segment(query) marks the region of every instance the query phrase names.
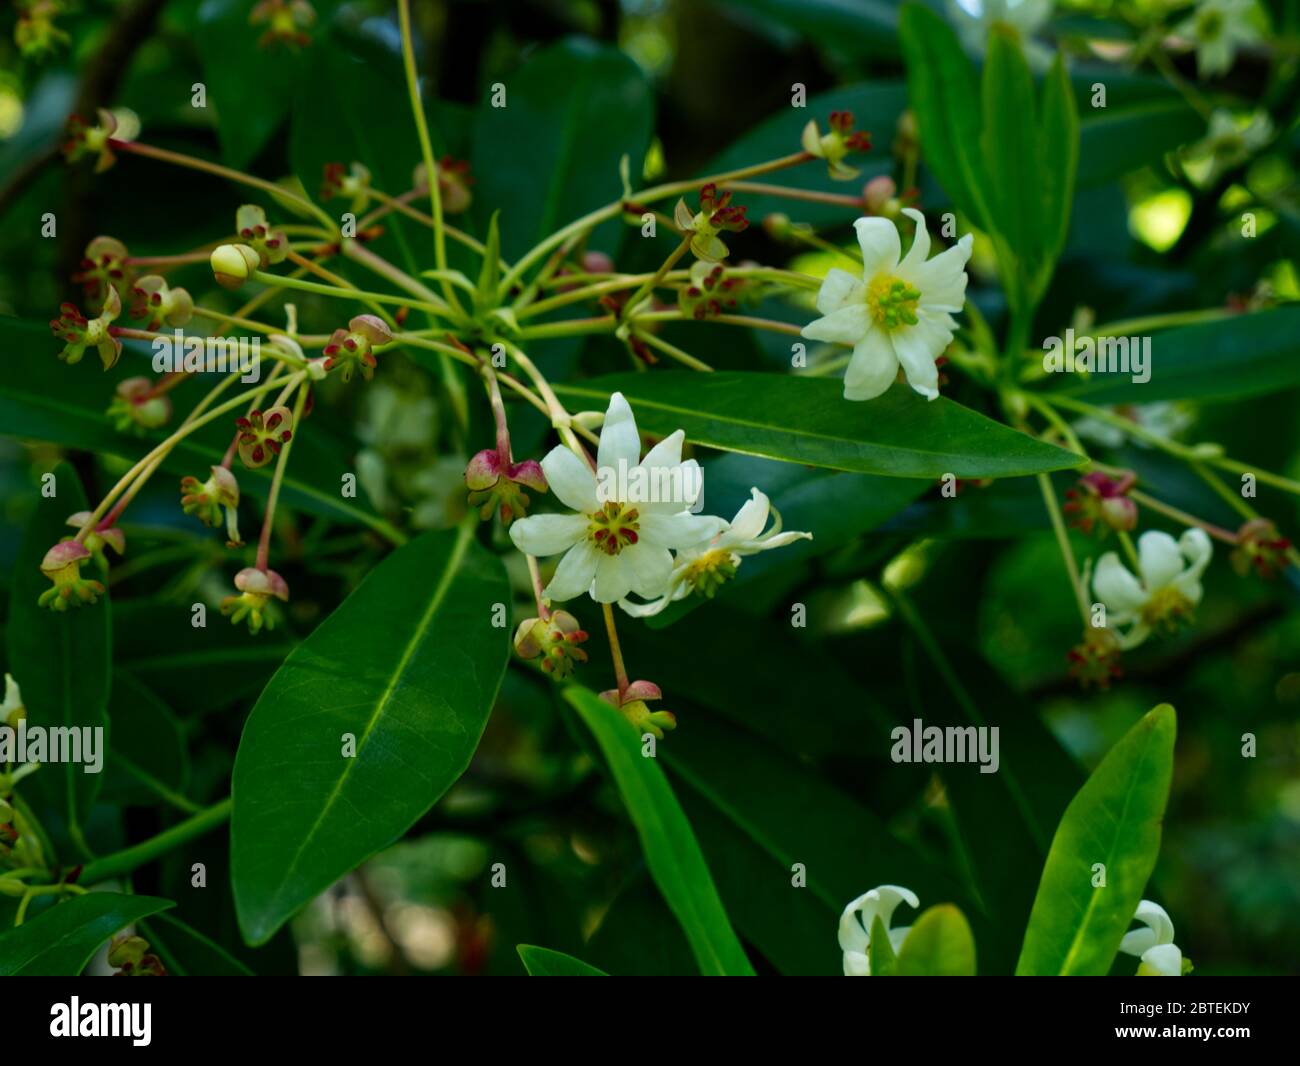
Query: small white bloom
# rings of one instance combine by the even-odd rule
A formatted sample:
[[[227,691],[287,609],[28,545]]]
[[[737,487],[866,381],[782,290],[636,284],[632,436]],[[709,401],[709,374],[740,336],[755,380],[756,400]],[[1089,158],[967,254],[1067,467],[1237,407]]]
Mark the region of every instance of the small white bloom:
[[[884,393],[895,380],[900,364],[913,389],[930,399],[938,397],[938,373],[935,361],[950,343],[956,324],[951,315],[963,309],[967,279],[965,268],[971,253],[972,235],[966,234],[955,246],[929,259],[930,241],[923,214],[909,207],[903,211],[916,222],[915,237],[906,257],[900,260],[899,232],[891,220],[875,217],[859,218],[854,224],[864,260],[862,279],[835,267],[829,271],[817,296],[817,309],[823,316],[801,329],[802,336],[814,340],[851,345],[854,349],[846,372],[844,394],[847,400],[870,400]]]
[[[20,688],[11,674],[7,673],[3,677],[5,682],[3,703],[0,703],[0,725],[13,724],[9,721],[10,717],[14,712],[24,709]]]
[[[1107,610],[1108,627],[1129,626],[1127,634],[1119,634],[1120,646],[1126,650],[1137,647],[1157,628],[1171,629],[1187,620],[1202,597],[1201,577],[1212,557],[1213,544],[1201,528],[1188,528],[1177,541],[1162,531],[1148,531],[1139,537],[1137,549],[1140,575],[1135,577],[1120,561],[1115,552],[1107,552],[1099,559],[1092,582],[1094,593]]]
[[[596,474],[567,447],[557,446],[540,463],[555,497],[575,513],[533,515],[512,523],[509,536],[521,552],[540,557],[565,553],[544,593],[551,600],[568,600],[587,593],[600,603],[614,603],[632,592],[649,599],[665,593],[673,568],[672,550],[682,550],[704,544],[726,527],[723,519],[689,513],[702,488],[702,475],[696,460],[680,460],[684,434],[680,429],[659,443],[640,461],[640,439],[631,408],[621,393],[612,394],[598,444],[597,469],[608,473],[601,483],[614,489],[599,493]],[[687,491],[680,500],[627,500],[627,487],[646,484],[680,485]]]
[[[1206,138],[1191,148],[1188,153],[1188,169],[1204,168],[1205,174],[1195,173],[1196,180],[1208,183],[1216,179],[1224,172],[1244,162],[1263,148],[1273,139],[1274,125],[1269,115],[1262,111],[1255,112],[1242,124],[1227,110],[1217,109],[1210,116]]]
[[[913,909],[919,908],[919,899],[911,890],[900,886],[882,885],[867,892],[850,903],[843,912],[839,924],[838,939],[843,955],[843,967],[845,976],[870,976],[870,945],[871,931],[875,918],[879,917],[886,931],[895,954],[899,953],[911,926],[890,929],[892,914],[900,902],[905,902]]]
[[[782,532],[778,513],[771,528],[767,529],[769,515],[772,511],[769,498],[755,487],[751,487],[751,500],[745,503],[722,532],[706,545],[677,552],[671,577],[664,595],[651,603],[639,604],[624,600],[619,603],[624,611],[634,617],[647,617],[658,614],[672,602],[680,601],[698,589],[711,596],[717,587],[732,577],[744,557],[789,544],[798,539],[812,539],[812,534],[805,532]]]
[[[1162,907],[1148,900],[1142,900],[1137,907],[1134,920],[1143,923],[1147,928],[1134,930],[1126,934],[1121,942],[1119,951],[1140,958],[1141,963],[1137,972],[1137,976],[1182,976],[1183,958],[1181,951],[1174,943],[1174,928],[1170,917]]]
[[[1160,436],[1172,439],[1182,434],[1195,420],[1194,414],[1187,405],[1168,402],[1160,402],[1138,406],[1121,405],[1108,408],[1112,413],[1130,420],[1138,427]],[[1131,438],[1120,429],[1088,415],[1075,422],[1072,428],[1082,437],[1108,447],[1120,447],[1128,441],[1140,448],[1150,448],[1144,440]]]
[[[948,0],[949,16],[967,50],[981,55],[986,49],[989,33],[994,23],[1009,25],[1019,32],[1024,49],[1031,62],[1044,65],[1051,55],[1049,50],[1033,42],[1032,38],[1052,14],[1053,0]]]
[[[1238,46],[1257,42],[1260,38],[1259,30],[1252,21],[1256,14],[1254,0],[1201,0],[1191,16],[1176,28],[1178,33],[1196,42],[1198,72],[1203,77],[1212,77],[1227,72],[1232,65]]]

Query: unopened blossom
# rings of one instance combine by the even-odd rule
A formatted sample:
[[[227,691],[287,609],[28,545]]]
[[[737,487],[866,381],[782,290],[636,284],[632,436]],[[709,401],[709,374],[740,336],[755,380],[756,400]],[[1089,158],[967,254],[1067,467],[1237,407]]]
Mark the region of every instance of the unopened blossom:
[[[236,419],[238,438],[237,450],[241,460],[248,468],[253,469],[263,466],[279,455],[283,445],[292,439],[293,414],[286,406],[277,405],[265,411],[251,410],[248,415]]]
[[[343,164],[336,162],[325,164],[320,196],[322,200],[329,200],[335,197],[342,197],[350,200],[350,212],[359,215],[368,206],[370,199],[371,172],[363,164],[356,162],[345,168]]]
[[[587,661],[588,657],[580,645],[588,640],[588,634],[573,615],[563,610],[556,610],[543,619],[534,617],[526,619],[517,627],[514,639],[515,652],[524,660],[540,659],[540,667],[560,681],[571,675],[576,665]]]
[[[88,348],[96,349],[105,370],[111,369],[120,358],[122,347],[121,341],[111,333],[111,324],[121,312],[121,301],[116,289],[109,287],[100,313],[95,319],[89,319],[73,304],[65,303],[60,306],[60,317],[50,322],[52,334],[66,342],[58,358],[72,366],[79,362]]]
[[[184,327],[192,318],[194,303],[188,291],[181,287],[171,288],[162,276],[154,274],[139,278],[132,288],[133,303],[131,310],[132,317],[146,320],[145,329],[156,330],[164,324],[174,328]]]
[[[261,258],[256,250],[245,244],[223,244],[214,249],[210,256],[210,265],[213,271],[215,281],[224,288],[234,290],[242,286],[261,265]]]
[[[676,717],[672,712],[663,710],[653,711],[648,706],[648,701],[656,701],[662,698],[661,689],[651,681],[638,680],[630,683],[624,692],[614,689],[601,692],[599,697],[617,708],[641,735],[649,734],[657,739],[663,739],[664,733],[676,729]]]
[[[863,188],[863,204],[869,215],[896,218],[902,209],[902,202],[898,196],[897,186],[893,179],[887,175],[879,175],[866,183]]]
[[[118,384],[105,414],[118,432],[141,435],[165,425],[170,421],[173,410],[171,399],[166,393],[155,394],[153,381],[146,377],[139,376],[124,379]]]
[[[511,461],[508,451],[504,456],[500,450],[484,449],[471,458],[464,475],[466,485],[469,490],[468,501],[471,506],[478,508],[482,520],[488,520],[499,508],[503,525],[508,526],[516,519],[526,516],[531,498],[522,490],[526,488],[538,493],[547,492],[547,484],[541,465],[533,459],[516,463]]]
[[[1268,518],[1257,518],[1244,523],[1237,532],[1237,545],[1229,556],[1234,570],[1242,577],[1252,572],[1263,578],[1272,579],[1289,565],[1288,552],[1291,546],[1290,541],[1281,536],[1275,523]]]
[[[289,239],[283,231],[271,229],[264,211],[259,205],[244,204],[237,210],[235,226],[241,241],[258,253],[261,269],[283,262],[289,254]]]
[[[112,525],[110,520],[104,519],[89,531],[82,541],[101,573],[107,573],[110,565],[105,553],[107,548],[111,548],[119,557],[124,555],[126,546],[124,532]],[[80,511],[73,514],[66,520],[66,524],[79,531],[92,518],[91,511]]]
[[[104,587],[99,581],[81,577],[80,566],[93,557],[84,544],[74,539],[63,541],[51,548],[46,554],[40,566],[41,572],[52,582],[53,587],[44,591],[38,599],[38,604],[60,612],[65,611],[71,606],[93,605],[104,592]]]
[[[1135,576],[1121,562],[1115,552],[1106,552],[1098,562],[1092,583],[1094,593],[1107,610],[1108,623],[1111,627],[1128,626],[1126,633],[1117,633],[1121,649],[1128,650],[1138,646],[1154,631],[1171,632],[1190,620],[1202,597],[1201,577],[1213,554],[1213,545],[1204,530],[1194,527],[1186,530],[1178,540],[1161,531],[1147,531],[1138,540],[1137,549],[1139,574]]]
[[[893,952],[898,954],[911,926],[894,929],[890,928],[892,916],[899,903],[904,902],[913,909],[919,908],[919,899],[910,889],[893,885],[882,885],[867,892],[853,901],[844,909],[839,924],[838,939],[843,955],[843,971],[846,976],[871,976],[870,946],[873,923],[878,916],[888,936]]]
[[[1096,529],[1103,537],[1110,530],[1129,531],[1136,527],[1138,516],[1137,505],[1127,494],[1136,479],[1130,474],[1117,480],[1099,471],[1093,471],[1081,477],[1077,484],[1066,492],[1067,501],[1063,507],[1069,524],[1087,534],[1092,534]]]
[[[1260,31],[1254,21],[1258,16],[1255,0],[1201,0],[1190,17],[1175,28],[1178,33],[1193,40],[1196,44],[1197,68],[1201,77],[1212,77],[1226,73],[1232,67],[1238,47],[1260,41]]]
[[[439,186],[440,207],[444,214],[458,214],[468,209],[472,201],[470,186],[474,183],[469,162],[444,155],[436,164]],[[418,163],[414,169],[412,183],[415,190],[428,190],[426,169],[423,163]]]
[[[768,529],[769,514],[773,513],[769,498],[756,487],[751,489],[751,499],[744,504],[724,530],[706,545],[679,551],[675,557],[673,571],[665,595],[648,604],[637,604],[626,600],[620,601],[620,607],[632,617],[647,617],[660,613],[669,603],[679,601],[696,591],[712,599],[720,587],[734,577],[743,558],[771,549],[782,547],[800,539],[812,539],[812,533],[791,531],[782,533],[779,513]]]
[[[673,552],[704,544],[726,526],[721,519],[689,513],[702,489],[702,474],[695,460],[681,461],[684,434],[680,429],[659,443],[641,459],[640,438],[631,408],[621,393],[612,394],[599,440],[597,467],[601,482],[585,462],[566,447],[555,447],[540,463],[553,494],[574,513],[535,515],[516,521],[510,528],[511,539],[522,552],[540,557],[564,554],[544,594],[561,602],[586,594],[602,604],[620,601],[632,591],[649,600],[664,594],[673,570]]]
[[[66,128],[68,136],[62,147],[62,151],[68,163],[74,163],[89,155],[96,158],[95,172],[100,173],[110,168],[116,160],[110,144],[118,130],[118,120],[112,112],[102,108],[97,111],[98,124],[91,127],[80,115],[71,115]]]
[[[116,288],[120,296],[126,294],[131,286],[131,270],[126,261],[129,255],[128,249],[122,242],[112,237],[99,236],[92,239],[87,246],[77,272],[70,277],[73,282],[82,285],[88,302],[98,306],[102,305],[109,288]]]
[[[158,956],[151,951],[149,943],[138,935],[123,934],[111,940],[106,960],[116,971],[114,976],[167,976],[167,971]]]
[[[207,481],[200,483],[197,478],[190,476],[184,477],[180,484],[182,506],[184,513],[195,516],[209,528],[218,528],[222,523],[222,514],[224,510],[228,547],[237,547],[242,544],[237,525],[237,517],[240,494],[238,482],[233,473],[226,467],[214,465]]]
[[[1136,976],[1183,976],[1186,969],[1191,969],[1174,941],[1174,928],[1168,913],[1160,906],[1149,900],[1141,900],[1133,919],[1146,927],[1126,933],[1118,949],[1124,953],[1141,959]]]
[[[315,22],[316,12],[308,0],[259,0],[250,13],[249,22],[252,26],[266,25],[265,29],[258,41],[258,47],[266,48],[278,43],[294,48],[305,47],[311,43],[311,36],[306,32]]]
[[[829,131],[822,135],[815,119],[810,119],[802,132],[801,143],[805,151],[814,157],[822,159],[827,163],[829,176],[832,180],[851,180],[859,175],[860,170],[843,162],[850,153],[868,151],[871,146],[871,137],[866,131],[854,131],[854,117],[851,111],[833,111],[829,117]]]
[[[12,728],[17,726],[19,720],[26,717],[26,712],[20,688],[18,684],[11,674],[5,672],[4,679],[4,697],[0,705],[0,725],[6,725]]]
[[[864,262],[861,279],[839,268],[830,269],[817,295],[817,308],[822,317],[806,325],[800,334],[808,339],[849,345],[854,348],[845,376],[844,395],[847,400],[870,400],[884,393],[894,381],[901,366],[912,389],[932,400],[938,397],[938,372],[936,361],[950,343],[956,324],[952,316],[963,308],[967,281],[965,268],[971,253],[972,237],[968,233],[954,246],[929,259],[930,241],[923,214],[912,208],[903,210],[916,224],[915,236],[906,257],[900,259],[899,231],[893,221],[865,216],[854,223]]]
[[[728,191],[719,193],[716,184],[710,183],[701,188],[699,196],[700,211],[693,213],[683,199],[679,199],[675,211],[675,223],[684,235],[690,234],[690,248],[697,258],[712,263],[725,259],[730,252],[717,234],[724,231],[739,232],[747,228],[746,207],[731,205],[732,193]]]
[[[332,370],[336,365],[342,367],[341,376],[344,383],[350,381],[355,371],[359,369],[365,381],[371,380],[377,361],[372,349],[392,342],[392,334],[385,322],[371,313],[354,316],[350,321],[347,329],[335,329],[323,351],[325,370]]]
[[[1094,686],[1104,691],[1108,689],[1110,684],[1121,677],[1123,672],[1120,664],[1121,648],[1119,639],[1109,627],[1096,627],[1090,626],[1085,629],[1081,642],[1067,653],[1068,673],[1084,689]]]
[[[224,598],[219,606],[222,614],[231,617],[232,624],[246,623],[251,633],[255,635],[264,628],[269,631],[274,628],[274,618],[269,607],[271,598],[286,602],[289,598],[289,589],[283,578],[275,571],[250,567],[242,570],[236,575],[235,584],[238,594]]]

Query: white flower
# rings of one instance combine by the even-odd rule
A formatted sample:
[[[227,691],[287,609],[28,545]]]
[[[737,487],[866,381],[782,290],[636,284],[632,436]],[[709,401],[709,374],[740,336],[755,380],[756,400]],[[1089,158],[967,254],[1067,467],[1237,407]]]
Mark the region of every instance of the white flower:
[[[711,597],[718,587],[733,576],[744,557],[789,544],[798,539],[812,539],[812,534],[805,532],[781,532],[781,521],[778,513],[772,527],[765,532],[771,510],[769,497],[753,486],[750,500],[744,504],[724,530],[707,544],[678,551],[665,595],[652,602],[640,605],[623,599],[619,606],[632,617],[647,617],[660,613],[669,603],[678,601],[698,590]]]
[[[951,315],[963,308],[967,281],[965,267],[970,257],[972,238],[968,233],[953,247],[928,260],[930,242],[923,214],[909,207],[903,211],[916,222],[915,237],[906,257],[900,261],[900,239],[894,222],[877,216],[858,219],[854,224],[865,263],[861,280],[838,268],[830,269],[817,296],[817,310],[824,316],[806,325],[801,332],[805,338],[854,346],[846,374],[844,396],[850,400],[870,400],[884,393],[895,380],[900,363],[912,388],[931,399],[938,397],[938,374],[935,361],[950,343],[956,324]]]
[[[1156,531],[1144,532],[1138,540],[1138,560],[1140,576],[1135,576],[1121,564],[1115,552],[1106,552],[1098,562],[1092,582],[1094,593],[1107,609],[1109,627],[1130,625],[1127,634],[1119,636],[1120,645],[1125,651],[1140,645],[1155,628],[1170,629],[1187,620],[1202,597],[1201,577],[1211,558],[1214,549],[1208,536],[1201,528],[1188,528],[1177,541],[1167,533]]]
[[[839,923],[838,940],[843,953],[843,967],[845,976],[870,976],[870,942],[872,926],[876,917],[880,918],[895,954],[899,952],[911,926],[895,929],[889,928],[892,914],[900,902],[905,902],[913,909],[919,908],[919,899],[913,892],[900,886],[883,885],[869,891],[851,902],[843,912]]]
[[[1189,153],[1191,165],[1200,164],[1207,173],[1194,175],[1200,180],[1207,182],[1213,181],[1226,171],[1244,162],[1263,148],[1273,139],[1274,125],[1269,115],[1262,111],[1255,112],[1243,125],[1229,111],[1217,109],[1211,114],[1205,139],[1193,147]]]
[[[1137,976],[1183,976],[1183,957],[1179,948],[1173,943],[1174,929],[1171,919],[1163,908],[1149,900],[1141,900],[1133,920],[1144,923],[1146,927],[1126,933],[1120,945],[1119,951],[1142,959]]]
[[[1132,421],[1137,427],[1166,438],[1173,438],[1184,432],[1195,420],[1193,412],[1185,405],[1167,402],[1160,402],[1138,406],[1117,406],[1109,408],[1111,412]],[[1138,438],[1131,438],[1122,430],[1107,422],[1088,416],[1075,421],[1073,428],[1080,436],[1109,447],[1121,447],[1127,440],[1139,448],[1150,448],[1149,444]]]
[[[688,513],[702,489],[702,474],[695,460],[680,460],[684,434],[680,429],[659,443],[640,462],[640,440],[632,411],[620,392],[611,396],[599,441],[596,469],[601,473],[600,489],[593,471],[567,447],[557,446],[540,463],[553,493],[575,513],[534,515],[512,523],[509,536],[522,552],[541,557],[565,553],[544,595],[553,600],[567,600],[588,593],[600,603],[614,603],[632,592],[649,599],[665,593],[673,568],[672,548],[679,551],[705,543],[726,526],[722,519]],[[648,484],[677,486],[676,500],[653,499],[654,493],[631,491]]]
[[[24,709],[20,688],[11,674],[7,673],[3,676],[5,682],[3,703],[0,703],[0,725],[16,725],[16,722],[10,722],[10,717],[16,712]]]
[[[948,7],[950,18],[968,50],[980,54],[985,51],[990,30],[995,22],[1009,25],[1019,32],[1027,56],[1033,63],[1043,63],[1052,56],[1049,50],[1031,40],[1053,12],[1053,0],[949,0]]]
[[[1252,43],[1260,39],[1259,29],[1251,22],[1256,6],[1254,0],[1201,0],[1193,14],[1176,29],[1179,34],[1196,41],[1198,73],[1204,78],[1224,74],[1232,65],[1238,46]]]

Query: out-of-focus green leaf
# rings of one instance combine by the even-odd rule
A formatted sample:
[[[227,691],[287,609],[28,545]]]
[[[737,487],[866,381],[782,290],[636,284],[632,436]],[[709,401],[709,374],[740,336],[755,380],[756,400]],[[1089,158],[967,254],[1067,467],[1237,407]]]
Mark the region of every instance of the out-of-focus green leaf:
[[[976,958],[975,943],[968,923],[960,909],[951,904],[939,904],[924,911],[910,929],[897,958],[896,976],[976,976]]]
[[[109,712],[113,723],[108,771],[110,776],[105,784],[105,795],[112,793],[119,801],[156,803],[161,792],[182,798],[188,783],[190,767],[184,736],[179,722],[169,707],[129,672],[120,668],[115,671]]]
[[[158,913],[142,923],[141,934],[149,943],[152,951],[157,954],[171,976],[253,976],[253,972],[211,939],[170,914]]]
[[[517,946],[517,952],[530,976],[584,977],[609,976],[604,972],[564,953],[536,946],[522,944]]]
[[[102,892],[94,892],[67,898],[19,926],[0,932],[0,976],[77,976],[100,947],[126,925],[176,905],[171,901],[155,897]]]

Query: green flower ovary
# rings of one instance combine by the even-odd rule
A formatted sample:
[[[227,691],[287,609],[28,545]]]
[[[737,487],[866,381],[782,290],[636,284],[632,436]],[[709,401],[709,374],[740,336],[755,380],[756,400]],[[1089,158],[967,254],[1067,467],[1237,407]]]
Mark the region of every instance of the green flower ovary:
[[[709,551],[690,563],[686,573],[686,578],[694,590],[709,598],[713,597],[722,585],[736,576],[738,559],[730,552],[722,549],[715,549]]]
[[[1194,610],[1194,604],[1175,586],[1170,585],[1157,590],[1141,609],[1141,619],[1153,629],[1173,632],[1190,620]]]
[[[636,544],[639,539],[639,512],[634,507],[610,501],[604,504],[602,509],[590,515],[589,537],[598,549],[614,557],[625,547]]]
[[[901,325],[916,325],[918,321],[916,310],[922,293],[902,280],[892,276],[882,275],[872,281],[867,290],[866,301],[873,319],[879,325],[888,330],[896,329]]]

